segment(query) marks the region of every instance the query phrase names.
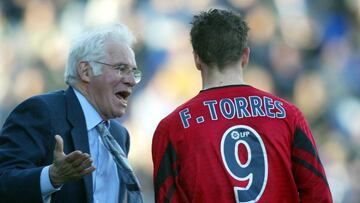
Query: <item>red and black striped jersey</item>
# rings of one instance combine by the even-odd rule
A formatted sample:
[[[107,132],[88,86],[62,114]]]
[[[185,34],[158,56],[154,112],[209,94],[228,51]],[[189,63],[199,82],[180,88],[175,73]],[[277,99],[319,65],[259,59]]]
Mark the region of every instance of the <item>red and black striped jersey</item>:
[[[189,202],[203,203],[234,202],[274,202],[278,203],[287,202],[317,203],[324,202],[332,202],[331,193],[329,189],[325,173],[318,154],[316,144],[302,113],[293,105],[284,100],[250,86],[244,85],[233,85],[204,90],[178,108],[160,122],[154,134],[152,145],[152,152],[154,167],[154,185],[156,202],[184,203]]]

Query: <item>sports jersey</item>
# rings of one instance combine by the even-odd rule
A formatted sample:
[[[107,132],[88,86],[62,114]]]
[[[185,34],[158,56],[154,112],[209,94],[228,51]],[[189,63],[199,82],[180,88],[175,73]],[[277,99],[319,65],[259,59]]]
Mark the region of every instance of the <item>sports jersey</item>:
[[[302,113],[292,104],[284,100],[250,86],[246,85],[232,85],[230,86],[218,87],[200,91],[198,95],[183,104],[161,121],[155,131],[152,144],[152,154],[154,166],[154,185],[156,202],[184,203],[191,202],[199,203],[242,202],[260,202],[293,203],[298,202],[309,203],[332,202],[331,193],[329,189],[325,173],[318,154],[316,144]]]

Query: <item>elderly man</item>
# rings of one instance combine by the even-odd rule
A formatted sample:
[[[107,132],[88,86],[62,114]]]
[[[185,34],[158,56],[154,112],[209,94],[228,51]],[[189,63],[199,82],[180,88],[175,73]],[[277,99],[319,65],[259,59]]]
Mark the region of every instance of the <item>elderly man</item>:
[[[129,133],[114,118],[121,117],[126,111],[128,98],[132,92],[132,88],[141,80],[141,73],[136,64],[134,53],[131,47],[135,39],[125,25],[118,24],[89,30],[75,40],[71,48],[65,73],[65,82],[69,85],[68,89],[31,97],[17,106],[8,117],[1,131],[0,140],[0,202],[106,202],[118,203],[126,199],[130,202],[142,202],[139,184],[126,158],[129,148]]]

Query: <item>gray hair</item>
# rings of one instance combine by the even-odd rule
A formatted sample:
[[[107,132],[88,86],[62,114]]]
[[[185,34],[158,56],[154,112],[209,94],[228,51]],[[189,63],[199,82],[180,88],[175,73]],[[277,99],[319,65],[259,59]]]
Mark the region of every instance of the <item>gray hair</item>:
[[[129,29],[123,24],[112,24],[91,29],[86,31],[81,35],[74,40],[71,46],[65,71],[64,76],[65,83],[69,85],[74,85],[78,80],[79,76],[77,70],[77,66],[79,62],[84,61],[95,61],[104,59],[106,56],[105,47],[105,43],[109,40],[114,40],[129,46],[131,48],[136,39]],[[100,64],[91,63],[93,69],[93,73],[97,75],[101,74]]]

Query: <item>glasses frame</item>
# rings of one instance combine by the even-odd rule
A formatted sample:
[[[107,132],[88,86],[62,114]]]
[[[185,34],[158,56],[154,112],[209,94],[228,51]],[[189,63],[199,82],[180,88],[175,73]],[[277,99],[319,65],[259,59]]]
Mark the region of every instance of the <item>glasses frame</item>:
[[[136,84],[140,82],[142,78],[142,71],[137,68],[131,68],[129,65],[125,64],[110,64],[98,61],[90,61],[92,62],[108,66],[114,69],[119,71],[120,75],[125,76],[129,75],[131,71],[131,73],[135,80]]]

